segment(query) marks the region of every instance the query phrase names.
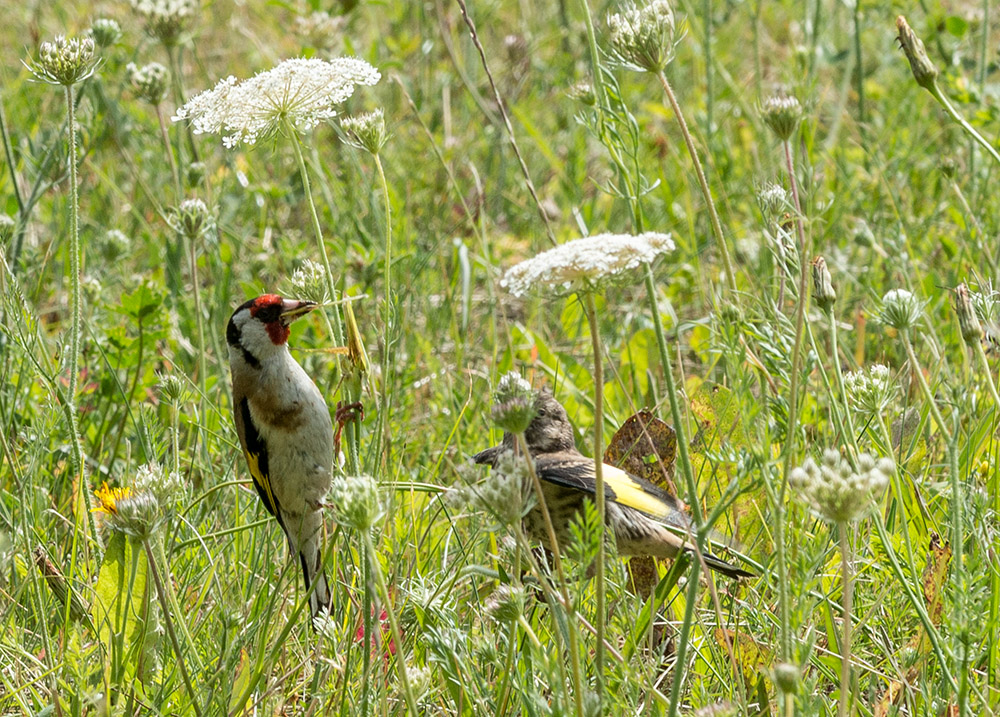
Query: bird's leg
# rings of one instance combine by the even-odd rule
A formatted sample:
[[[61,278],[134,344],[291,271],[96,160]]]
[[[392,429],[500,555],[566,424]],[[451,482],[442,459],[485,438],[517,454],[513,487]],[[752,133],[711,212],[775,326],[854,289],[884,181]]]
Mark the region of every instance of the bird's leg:
[[[336,428],[334,436],[334,441],[335,455],[340,455],[341,443],[341,435],[343,427],[350,421],[364,420],[364,408],[361,401],[346,404],[338,400],[335,412],[335,416]]]

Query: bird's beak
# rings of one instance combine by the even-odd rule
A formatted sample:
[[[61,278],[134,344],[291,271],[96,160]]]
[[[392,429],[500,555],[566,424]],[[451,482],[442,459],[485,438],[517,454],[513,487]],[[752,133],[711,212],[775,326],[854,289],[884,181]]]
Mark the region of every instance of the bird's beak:
[[[311,301],[285,299],[282,303],[282,310],[280,314],[280,318],[282,322],[286,326],[296,319],[308,313],[318,307],[318,303]]]

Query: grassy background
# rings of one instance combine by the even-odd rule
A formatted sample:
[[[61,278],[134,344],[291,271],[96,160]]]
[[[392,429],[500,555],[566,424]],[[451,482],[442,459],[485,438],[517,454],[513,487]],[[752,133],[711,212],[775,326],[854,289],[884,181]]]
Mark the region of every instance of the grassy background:
[[[394,324],[383,325],[385,207],[371,157],[344,143],[336,126],[322,125],[304,139],[331,259],[351,296],[373,365],[361,442],[363,469],[379,479],[386,515],[373,536],[404,635],[403,646],[359,639],[366,602],[360,542],[330,522],[330,569],[337,597],[331,633],[316,639],[307,626],[297,568],[250,486],[231,420],[224,326],[234,306],[264,291],[288,292],[292,272],[317,254],[301,180],[287,139],[226,151],[217,136],[194,139],[205,173],[176,197],[154,110],[130,96],[124,66],[168,59],[124,3],[8,3],[0,36],[0,86],[11,158],[0,171],[0,203],[20,224],[4,248],[0,364],[0,709],[5,713],[345,713],[404,713],[394,661],[404,657],[422,708],[431,713],[556,714],[574,711],[558,619],[529,594],[522,625],[499,623],[487,614],[486,599],[513,564],[506,529],[439,490],[483,479],[467,457],[500,438],[489,426],[490,390],[499,374],[512,368],[553,389],[574,420],[581,450],[589,451],[595,387],[586,318],[576,297],[512,299],[498,287],[502,270],[550,245],[457,4],[361,2],[356,7],[215,1],[201,8],[178,55],[187,97],[230,74],[245,78],[288,57],[357,54],[382,70],[383,80],[347,101],[343,114],[383,107],[392,135],[382,154],[392,206]],[[776,515],[765,498],[764,481],[780,479],[794,336],[796,261],[779,257],[783,219],[762,214],[755,197],[766,182],[789,187],[780,147],[759,116],[758,102],[784,86],[806,110],[793,144],[810,253],[825,255],[836,285],[840,354],[831,356],[827,322],[817,309],[809,312],[795,463],[844,442],[830,418],[840,399],[823,379],[839,361],[846,371],[878,361],[888,364],[901,391],[884,420],[909,427],[895,448],[858,425],[862,449],[896,456],[905,490],[878,503],[907,584],[931,614],[941,652],[931,650],[916,611],[869,521],[853,531],[857,562],[854,696],[859,714],[980,714],[1000,702],[1000,644],[988,619],[997,565],[995,409],[950,307],[950,288],[964,281],[987,295],[996,258],[996,167],[916,84],[894,42],[898,3],[862,2],[856,47],[852,9],[840,2],[714,2],[677,4],[685,32],[667,72],[694,133],[738,268],[738,295],[722,295],[718,250],[678,127],[654,77],[618,69],[617,129],[632,179],[640,184],[644,228],[672,232],[678,250],[655,266],[659,306],[683,387],[702,499],[711,505],[729,488],[733,504],[714,526],[766,569],[759,579],[715,582],[719,607],[701,590],[686,665],[672,665],[685,590],[664,579],[652,628],[645,596],[633,592],[622,560],[610,560],[608,635],[613,648],[604,700],[607,713],[659,713],[680,669],[685,713],[754,715],[777,709],[778,579],[772,560]],[[589,233],[634,231],[636,219],[609,154],[592,130],[594,111],[566,94],[591,74],[581,3],[477,2],[470,9],[530,174],[559,241]],[[124,31],[93,78],[78,87],[81,242],[84,248],[84,333],[78,401],[87,482],[73,479],[69,429],[58,406],[69,322],[69,212],[64,95],[34,80],[21,63],[55,34],[84,32],[95,17],[116,17]],[[805,667],[796,709],[804,715],[831,714],[838,699],[839,559],[835,533],[790,494],[786,520],[792,661]],[[163,615],[142,550],[102,529],[104,547],[120,550],[121,583],[104,594],[112,561],[87,535],[81,491],[131,483],[142,464],[176,462],[188,490],[156,537],[179,611]],[[981,4],[930,2],[909,13],[958,109],[989,138],[998,132],[995,40],[980,44],[997,15]],[[606,435],[642,406],[668,418],[663,378],[641,275],[598,298],[606,357]],[[166,221],[172,207],[195,195],[210,204],[216,225],[196,248],[206,341],[199,345],[187,248]],[[34,564],[40,548],[86,604],[112,601],[125,611],[119,632],[71,619]],[[913,366],[894,333],[874,321],[879,296],[904,287],[928,303],[915,340],[921,366]],[[314,316],[295,325],[290,344],[333,407],[338,397],[326,323]],[[934,534],[948,543],[957,506],[964,511],[965,585],[957,586],[943,555],[942,580],[921,582]],[[943,435],[914,379],[923,370],[959,444],[960,496],[952,495]],[[340,31],[311,39],[295,22],[315,8],[345,15]],[[578,560],[570,587],[581,614],[593,623],[594,586]],[[391,399],[388,460],[374,453],[381,387]],[[157,390],[164,374],[183,378],[188,394],[175,413]],[[606,14],[615,4],[591,2],[599,46],[607,48]],[[183,171],[193,159],[182,126],[169,131]],[[584,629],[581,656],[592,681],[593,636]],[[180,659],[165,632],[168,617],[182,631]],[[185,688],[179,663],[191,674],[195,697]],[[180,452],[169,442],[176,421]]]

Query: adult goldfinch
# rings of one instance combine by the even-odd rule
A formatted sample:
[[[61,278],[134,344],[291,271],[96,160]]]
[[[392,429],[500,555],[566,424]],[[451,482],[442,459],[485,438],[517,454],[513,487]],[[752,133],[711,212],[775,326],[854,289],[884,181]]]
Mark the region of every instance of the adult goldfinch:
[[[314,617],[330,605],[330,589],[322,568],[321,549],[323,533],[322,501],[330,486],[334,447],[332,422],[326,403],[313,381],[291,355],[287,345],[291,322],[316,308],[316,302],[291,300],[266,293],[243,304],[234,311],[227,328],[233,395],[235,425],[254,485],[265,507],[276,519],[286,535],[291,553],[300,563],[309,597],[311,612]]]
[[[583,507],[584,501],[593,500],[596,485],[594,461],[577,451],[570,422],[563,406],[548,391],[542,391],[534,398],[534,415],[524,434],[538,476],[542,484],[542,491],[559,544],[564,544],[568,537],[571,517]],[[695,546],[682,535],[692,529],[692,522],[675,497],[643,479],[605,463],[602,470],[605,487],[606,526],[615,536],[619,554],[672,558],[682,551],[692,552]],[[496,466],[502,453],[515,449],[516,436],[506,431],[501,444],[477,453],[473,458],[476,463]],[[524,517],[523,524],[528,535],[543,542],[549,543],[541,509],[536,505]],[[730,577],[746,577],[754,575],[707,552],[702,553],[707,566]]]

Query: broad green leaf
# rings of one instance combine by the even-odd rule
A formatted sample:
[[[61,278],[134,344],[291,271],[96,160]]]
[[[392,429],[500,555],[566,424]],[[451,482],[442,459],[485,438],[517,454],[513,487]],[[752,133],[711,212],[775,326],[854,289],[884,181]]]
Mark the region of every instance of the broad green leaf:
[[[101,643],[105,649],[112,683],[118,683],[135,676],[138,661],[135,657],[142,646],[144,630],[147,582],[147,559],[140,546],[121,533],[116,533],[107,546],[95,590],[95,598],[92,609],[92,615]]]

